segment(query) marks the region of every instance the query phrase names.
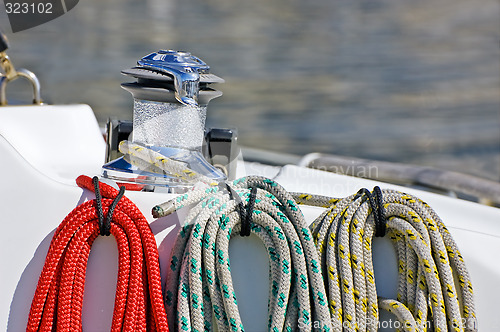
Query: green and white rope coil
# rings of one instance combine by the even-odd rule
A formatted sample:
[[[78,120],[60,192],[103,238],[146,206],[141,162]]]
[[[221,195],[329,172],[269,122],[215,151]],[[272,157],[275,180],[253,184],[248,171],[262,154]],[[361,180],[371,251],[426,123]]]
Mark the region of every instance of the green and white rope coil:
[[[214,319],[219,331],[244,331],[238,308],[231,277],[228,247],[230,238],[239,234],[241,226],[240,215],[237,210],[237,201],[231,198],[229,193],[219,187],[208,187],[203,190],[196,190],[180,196],[176,199],[154,208],[154,215],[159,217],[187,205],[195,204],[189,213],[174,245],[170,268],[168,272],[165,298],[170,326],[179,331],[213,331],[212,321]],[[234,181],[230,184],[241,200],[245,209],[250,195],[250,188],[257,187],[256,197],[252,214],[251,232],[262,240],[268,252],[270,265],[270,284],[268,310],[268,331],[297,331],[300,324],[304,331],[311,330],[313,322],[322,322],[321,331],[332,331],[327,300],[319,263],[318,253],[309,230],[301,212],[290,195],[274,181],[260,177],[248,177]]]
[[[472,285],[463,259],[450,233],[437,215],[426,203],[415,197],[392,190],[382,190],[387,232],[397,251],[399,272],[398,293],[397,300],[377,298],[372,258],[372,241],[375,231],[371,208],[366,196],[358,194],[341,199],[297,193],[293,194],[298,204],[306,204],[328,208],[314,221],[311,227],[315,242],[319,249],[331,313],[334,331],[377,331],[379,319],[379,308],[392,312],[399,320],[401,329],[407,331],[476,331],[476,323]],[[458,282],[458,289],[455,281],[455,277]]]

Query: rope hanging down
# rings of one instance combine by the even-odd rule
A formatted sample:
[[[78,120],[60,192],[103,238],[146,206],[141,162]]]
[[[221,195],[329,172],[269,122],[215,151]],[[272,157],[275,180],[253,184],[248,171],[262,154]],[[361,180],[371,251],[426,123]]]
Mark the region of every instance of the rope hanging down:
[[[406,331],[424,331],[428,330],[443,331],[476,331],[476,324],[472,285],[463,259],[451,235],[435,212],[424,202],[415,197],[391,190],[371,193],[363,188],[357,194],[342,199],[297,193],[292,194],[299,204],[328,207],[311,225],[314,241],[318,247],[326,286],[334,331],[357,331],[377,331],[379,319],[379,308],[393,312],[398,319],[401,328]],[[377,298],[372,260],[372,239],[376,232],[378,215],[382,211],[387,234],[394,244],[398,256],[399,276],[397,300]],[[374,195],[380,196],[378,207],[372,200]],[[454,281],[458,279],[458,291]]]
[[[125,197],[120,197],[123,193],[123,188],[119,193],[111,187],[81,175],[77,180],[78,185],[89,190],[96,190],[96,200],[87,201],[76,208],[65,218],[56,230],[52,239],[43,269],[41,273],[32,303],[26,331],[82,331],[82,307],[86,268],[92,244],[99,234],[112,234],[116,238],[119,254],[118,273],[114,308],[111,331],[169,331],[162,296],[159,257],[155,239],[145,218],[134,204]]]
[[[190,331],[213,330],[212,323],[214,319],[219,331],[244,331],[231,278],[228,248],[230,238],[240,233],[242,225],[241,211],[238,207],[238,199],[231,199],[231,192],[236,192],[246,209],[246,218],[251,214],[250,232],[262,240],[268,252],[270,265],[270,284],[268,308],[268,326],[270,331],[297,331],[299,326],[305,331],[313,329],[312,322],[316,321],[323,322],[320,330],[331,331],[330,315],[319,264],[318,253],[309,230],[301,212],[290,195],[274,181],[260,177],[248,177],[229,183],[233,190],[225,190],[223,186],[207,187],[202,190],[195,190],[154,208],[153,213],[155,217],[166,215],[184,206],[193,205],[177,238],[173,248],[170,269],[167,278],[165,297],[170,324],[175,330]],[[253,191],[256,199],[250,199]]]

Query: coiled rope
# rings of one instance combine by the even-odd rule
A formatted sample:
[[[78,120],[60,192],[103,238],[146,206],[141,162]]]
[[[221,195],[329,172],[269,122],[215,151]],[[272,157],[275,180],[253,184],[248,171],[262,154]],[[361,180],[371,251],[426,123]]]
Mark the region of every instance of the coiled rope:
[[[76,181],[80,187],[93,191],[98,188],[95,200],[88,201],[75,208],[62,222],[56,230],[52,239],[43,269],[41,273],[32,303],[26,331],[82,331],[82,307],[86,268],[92,244],[99,234],[106,235],[113,234],[117,241],[119,256],[115,302],[111,331],[169,331],[163,302],[158,252],[155,239],[145,218],[134,204],[125,197],[121,198],[114,188],[85,176],[80,176]],[[104,221],[103,215],[108,215],[108,220]]]
[[[463,259],[450,233],[435,212],[425,203],[416,197],[391,190],[381,190],[378,206],[373,206],[373,199],[376,192],[371,193],[365,189],[354,195],[342,199],[297,193],[293,195],[299,204],[319,206],[328,208],[311,224],[314,240],[319,249],[334,331],[377,331],[379,319],[379,308],[393,312],[398,319],[400,328],[406,331],[475,331],[476,325],[472,285]],[[372,260],[372,240],[376,232],[376,209],[381,209],[386,222],[386,230],[396,249],[398,260],[399,276],[397,300],[377,298]],[[458,291],[454,279],[458,280]]]
[[[379,308],[395,314],[399,322],[392,327],[407,331],[476,331],[476,324],[472,285],[463,259],[454,240],[438,216],[427,204],[415,197],[392,190],[361,190],[356,194],[342,199],[301,193],[288,193],[274,181],[259,177],[248,177],[233,182],[229,191],[222,186],[193,191],[153,208],[154,217],[166,215],[185,206],[194,205],[175,243],[167,283],[165,297],[170,324],[180,330],[212,330],[212,313],[219,331],[243,331],[232,284],[228,254],[228,243],[230,238],[240,233],[246,216],[241,211],[252,205],[250,188],[257,188],[254,207],[246,213],[252,213],[251,232],[261,238],[269,253],[271,286],[268,308],[269,313],[268,326],[270,331],[303,330],[316,329],[338,331],[377,331],[379,324]],[[372,259],[372,240],[376,233],[380,236],[388,235],[397,250],[399,275],[397,300],[377,297]],[[308,230],[295,202],[328,208],[311,224],[312,233]],[[318,249],[311,249],[311,234]],[[325,313],[325,301],[328,301],[329,313]]]
[[[192,331],[213,330],[212,322],[213,318],[219,331],[244,331],[231,278],[228,246],[230,238],[240,234],[249,213],[251,217],[250,232],[260,238],[267,249],[270,265],[270,284],[268,310],[268,327],[270,331],[296,331],[300,327],[305,331],[313,329],[313,322],[322,322],[320,330],[331,331],[330,315],[316,247],[301,212],[290,195],[274,181],[261,177],[247,177],[235,181],[230,184],[218,186],[192,191],[153,209],[154,216],[160,217],[188,205],[193,205],[175,242],[167,278],[165,298],[169,323],[175,330]]]

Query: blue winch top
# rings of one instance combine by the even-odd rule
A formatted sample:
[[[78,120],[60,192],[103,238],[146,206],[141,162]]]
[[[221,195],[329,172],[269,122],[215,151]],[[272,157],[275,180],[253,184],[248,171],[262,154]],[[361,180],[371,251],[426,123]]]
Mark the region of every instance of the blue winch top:
[[[202,60],[188,52],[168,50],[160,50],[160,51],[149,54],[138,61],[136,67],[121,72],[139,79],[137,83],[121,85],[135,95],[133,96],[146,96],[146,100],[150,98],[157,100],[156,92],[165,93],[165,89],[173,90],[175,94],[175,99],[182,104],[196,106],[200,104],[204,104],[216,96],[212,94],[215,90],[209,89],[207,85],[211,83],[221,83],[225,81],[217,76],[209,73],[210,67]],[[200,102],[199,97],[200,92],[212,92]],[[158,88],[163,88],[163,91],[154,91]]]
[[[199,73],[208,72],[210,68],[207,64],[197,57],[188,52],[168,50],[162,50],[149,54],[138,61],[138,65],[151,68],[169,74],[172,70],[176,70],[185,74],[190,75],[195,79],[199,78]]]

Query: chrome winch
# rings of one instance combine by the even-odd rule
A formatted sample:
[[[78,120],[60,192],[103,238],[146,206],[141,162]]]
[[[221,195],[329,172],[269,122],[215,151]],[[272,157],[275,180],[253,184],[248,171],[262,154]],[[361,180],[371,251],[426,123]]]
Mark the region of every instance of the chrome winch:
[[[108,156],[112,155],[110,145],[116,144],[122,156],[104,165],[102,172],[103,177],[119,181],[131,182],[146,185],[152,190],[166,190],[172,192],[182,192],[198,181],[209,182],[218,182],[226,179],[227,171],[222,171],[208,162],[203,155],[205,144],[205,122],[208,102],[223,93],[210,87],[212,83],[224,83],[223,79],[209,72],[210,68],[205,62],[187,52],[161,50],[144,57],[137,62],[137,66],[121,71],[125,75],[135,78],[135,82],[122,84],[123,88],[132,94],[134,100],[133,123],[131,134],[127,139],[120,142],[118,123],[108,123]],[[122,128],[127,126],[122,123]]]

